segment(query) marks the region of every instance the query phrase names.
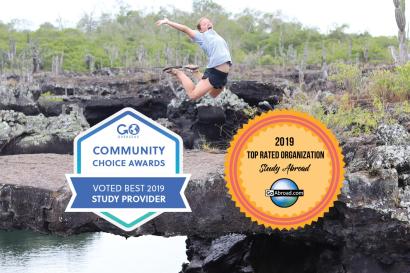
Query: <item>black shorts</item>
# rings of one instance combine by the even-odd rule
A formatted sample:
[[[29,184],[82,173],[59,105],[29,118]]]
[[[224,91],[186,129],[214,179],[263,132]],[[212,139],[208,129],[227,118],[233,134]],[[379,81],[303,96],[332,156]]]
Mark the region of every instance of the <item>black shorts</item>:
[[[209,78],[209,80],[212,86],[216,89],[223,89],[223,88],[227,83],[227,81],[228,73],[223,72],[214,68],[207,68],[205,71],[203,76],[202,79],[206,79]]]

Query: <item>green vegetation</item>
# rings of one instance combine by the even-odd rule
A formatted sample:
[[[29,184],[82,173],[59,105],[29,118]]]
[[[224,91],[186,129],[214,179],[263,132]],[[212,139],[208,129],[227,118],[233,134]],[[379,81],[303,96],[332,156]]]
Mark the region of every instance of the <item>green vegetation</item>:
[[[325,124],[330,127],[336,127],[343,128],[348,130],[349,134],[354,135],[358,135],[371,133],[378,126],[381,121],[385,121],[385,110],[378,100],[373,101],[373,106],[376,106],[372,109],[367,109],[359,106],[355,106],[349,103],[348,95],[338,107],[337,111],[328,115],[324,115],[320,117]]]
[[[315,101],[304,105],[300,104],[300,102],[293,102],[292,108],[310,113],[325,124],[328,128],[332,128],[334,130],[350,136],[356,136],[371,133],[382,121],[389,122],[384,107],[377,107],[379,102],[375,99],[374,104],[375,108],[367,108],[354,105],[348,93],[343,94],[335,97],[336,103],[333,111],[325,111],[328,105],[327,103]]]
[[[208,15],[214,22],[216,29],[229,43],[235,63],[241,63],[251,65],[277,65],[286,66],[322,64],[324,59],[329,63],[341,62],[354,63],[392,63],[388,46],[398,47],[397,37],[373,37],[367,33],[355,34],[346,34],[346,25],[336,27],[327,34],[322,34],[316,29],[306,27],[297,22],[284,21],[282,15],[245,10],[237,14],[232,14],[210,0],[202,1],[194,0],[192,14],[176,9],[162,9],[157,12],[148,12],[131,10],[123,6],[117,15],[104,14],[97,18],[86,14],[78,23],[77,28],[59,28],[47,22],[34,31],[17,30],[14,23],[6,24],[0,23],[0,70],[26,71],[42,69],[47,71],[56,70],[61,66],[66,71],[84,72],[103,67],[129,67],[162,66],[166,64],[197,63],[204,63],[206,60],[201,50],[184,35],[167,27],[156,27],[155,21],[165,16],[172,20],[185,24],[194,28],[199,18]],[[395,20],[391,14],[386,14],[386,20]]]
[[[330,128],[347,135],[354,136],[371,133],[381,123],[391,123],[404,113],[410,113],[410,63],[390,70],[382,69],[377,69],[373,71],[368,75],[362,75],[362,70],[356,65],[336,64],[335,72],[329,77],[345,90],[334,94],[329,94],[325,97],[319,100],[314,99],[315,94],[310,94],[303,92],[299,92],[292,98],[287,100],[288,106],[298,110],[308,112],[323,122]]]
[[[251,106],[244,108],[243,111],[245,115],[249,118],[253,118],[257,115],[258,111],[258,108],[254,106]]]
[[[343,88],[352,93],[358,93],[360,90],[362,78],[362,72],[361,68],[356,65],[340,63],[337,63],[333,66],[335,67],[335,71],[329,78],[329,80],[335,81],[341,88]]]
[[[203,142],[200,146],[200,150],[201,150],[208,153],[221,153],[221,149],[218,148],[207,142]]]
[[[372,37],[369,33],[353,34],[346,33],[347,25],[337,26],[326,34],[320,33],[317,29],[306,27],[296,21],[287,21],[278,13],[274,14],[254,11],[248,9],[236,14],[230,13],[211,0],[193,0],[193,12],[186,12],[176,9],[161,9],[156,12],[135,11],[123,6],[118,14],[103,14],[97,19],[90,14],[85,15],[78,23],[76,28],[57,27],[49,23],[42,24],[36,31],[18,30],[15,23],[4,24],[0,22],[0,72],[10,72],[52,71],[57,73],[61,70],[79,72],[91,71],[104,67],[118,68],[141,67],[152,67],[190,63],[205,64],[206,59],[201,49],[189,40],[185,35],[166,26],[157,27],[154,22],[164,17],[195,28],[198,19],[203,16],[209,16],[213,21],[216,29],[229,43],[234,62],[252,66],[266,65],[284,68],[299,69],[300,87],[304,86],[303,78],[304,72],[310,66],[319,67],[328,63],[329,80],[333,81],[344,92],[338,92],[319,101],[312,98],[313,94],[298,92],[288,103],[291,107],[311,113],[332,128],[355,135],[372,132],[380,122],[389,122],[400,113],[410,113],[410,62],[401,66],[370,70],[380,64],[404,63],[399,60],[406,51],[408,42],[403,29],[404,16],[399,14],[399,9],[404,11],[404,0],[395,0],[397,22],[400,32],[400,45],[397,37]],[[43,100],[59,102],[64,98],[53,96],[49,91],[40,95]],[[258,113],[255,106],[243,110],[250,119]],[[205,150],[214,150],[212,146],[205,142],[200,146]],[[394,20],[393,14],[386,13],[386,20]],[[391,48],[400,53],[392,59]],[[365,66],[371,71],[362,73]],[[389,108],[394,102],[394,112]]]
[[[52,102],[61,102],[65,100],[61,97],[56,96],[51,93],[51,91],[47,91],[47,92],[42,93],[40,97],[40,99],[45,101]]]
[[[400,103],[398,103],[395,107],[395,111],[396,109],[395,114],[397,115],[401,115],[405,113],[406,114],[410,114],[410,105],[409,101],[405,101]]]
[[[410,99],[410,62],[408,64],[398,67],[394,71],[388,70],[375,70],[371,75],[369,79],[368,92],[373,96],[379,97],[381,100],[390,102],[401,101]]]

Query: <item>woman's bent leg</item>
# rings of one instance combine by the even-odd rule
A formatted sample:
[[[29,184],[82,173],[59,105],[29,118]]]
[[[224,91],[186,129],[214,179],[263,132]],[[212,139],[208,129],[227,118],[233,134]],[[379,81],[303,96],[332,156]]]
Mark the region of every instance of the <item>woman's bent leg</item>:
[[[200,98],[210,91],[213,88],[209,81],[209,79],[201,79],[196,86],[194,84],[190,78],[182,71],[177,70],[176,74],[177,78],[178,78],[186,92],[189,98],[195,100]]]
[[[224,89],[225,88],[219,89],[212,88],[209,93],[211,97],[215,98],[220,95],[220,94]]]

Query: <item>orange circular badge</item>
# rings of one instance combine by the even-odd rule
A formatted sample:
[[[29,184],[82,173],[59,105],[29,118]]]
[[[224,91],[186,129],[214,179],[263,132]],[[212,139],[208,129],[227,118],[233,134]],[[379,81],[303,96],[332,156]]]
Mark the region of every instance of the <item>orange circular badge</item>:
[[[343,183],[344,167],[343,156],[337,140],[333,133],[317,120],[305,113],[288,110],[275,110],[261,115],[251,120],[239,130],[232,141],[226,157],[225,168],[225,177],[228,189],[233,200],[243,213],[254,221],[267,227],[283,229],[299,228],[311,223],[324,215],[337,199]]]

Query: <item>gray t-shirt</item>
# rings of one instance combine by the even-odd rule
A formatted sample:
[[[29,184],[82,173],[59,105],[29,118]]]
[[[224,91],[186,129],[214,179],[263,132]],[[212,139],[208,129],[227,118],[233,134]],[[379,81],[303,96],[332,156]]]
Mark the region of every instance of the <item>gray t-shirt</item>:
[[[231,57],[228,46],[225,40],[212,29],[210,29],[204,33],[198,32],[200,31],[195,31],[195,35],[192,40],[200,46],[204,51],[208,57],[209,61],[207,68],[212,68],[227,62],[229,61],[232,62]]]

